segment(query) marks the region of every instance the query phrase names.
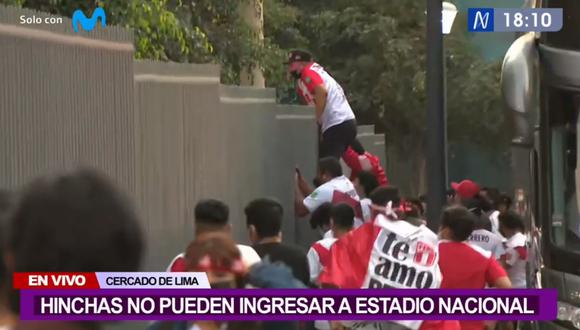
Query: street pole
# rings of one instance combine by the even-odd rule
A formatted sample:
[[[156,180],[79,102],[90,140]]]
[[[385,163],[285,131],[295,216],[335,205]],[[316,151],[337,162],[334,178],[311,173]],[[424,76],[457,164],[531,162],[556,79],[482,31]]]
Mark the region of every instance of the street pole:
[[[440,213],[446,202],[447,172],[445,92],[442,22],[442,2],[438,0],[426,0],[427,4],[427,86],[427,139],[426,143],[427,149],[427,214],[428,226],[433,230],[437,231],[440,224]]]

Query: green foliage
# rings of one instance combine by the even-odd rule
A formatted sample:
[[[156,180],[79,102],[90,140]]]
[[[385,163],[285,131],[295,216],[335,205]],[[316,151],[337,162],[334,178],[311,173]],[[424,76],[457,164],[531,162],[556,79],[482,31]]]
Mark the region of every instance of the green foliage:
[[[186,24],[179,15],[186,7],[179,1],[157,0],[99,0],[95,1],[67,0],[0,0],[2,3],[34,9],[70,18],[75,10],[80,9],[89,14],[98,6],[104,8],[107,13],[108,24],[122,26],[133,29],[135,33],[136,58],[183,62],[183,61],[200,62],[210,61],[213,49],[205,34],[198,26]]]
[[[263,70],[268,86],[277,87],[280,101],[297,103],[293,82],[288,80],[284,63],[288,49],[305,47],[314,53],[318,61],[342,84],[361,123],[373,123],[386,132],[388,144],[401,150],[412,150],[422,153],[424,132],[426,127],[425,48],[425,1],[391,0],[264,0],[264,39],[260,40],[241,19],[238,10],[239,1],[225,0],[99,0],[95,2],[76,0],[0,0],[0,2],[19,5],[70,17],[75,9],[91,12],[96,5],[105,7],[110,23],[131,28],[135,31],[136,58],[142,58],[183,62],[214,62],[222,65],[222,83],[238,83],[240,71],[247,66],[258,66]],[[472,48],[467,36],[458,26],[465,26],[465,17],[458,17],[455,31],[446,38],[448,127],[450,141],[468,140],[487,147],[507,145],[508,136],[503,117],[499,84],[500,64],[483,62]]]
[[[389,170],[404,191],[416,193],[425,191],[425,170],[429,163],[425,156],[426,104],[426,28],[425,1],[391,0],[318,0],[287,0],[299,9],[299,29],[309,42],[307,46],[315,55],[318,61],[341,83],[356,114],[358,122],[375,124],[378,129],[385,132],[388,155],[394,160]],[[509,131],[506,127],[499,85],[500,63],[489,63],[482,60],[475,51],[466,33],[461,28],[466,24],[464,15],[457,18],[454,31],[445,38],[446,50],[447,104],[448,139],[450,144],[467,141],[484,149],[494,150],[498,157],[509,147]]]
[[[304,26],[303,33],[310,42],[310,48],[317,56],[318,60],[343,86],[360,122],[373,122],[386,131],[389,145],[408,151],[411,143],[422,152],[423,136],[426,126],[426,72],[425,7],[424,1],[392,0],[388,1],[368,0],[353,1],[338,0],[314,11],[304,11],[301,20]],[[448,126],[449,138],[453,141],[467,140],[488,147],[496,147],[501,141],[506,145],[507,138],[502,111],[499,82],[500,63],[488,63],[481,60],[472,47],[467,37],[457,26],[466,26],[460,22],[465,18],[460,17],[452,34],[446,37]],[[301,5],[316,6],[305,1]]]
[[[122,11],[117,15],[110,15],[122,25],[134,29],[136,40],[136,58],[181,62],[190,61],[195,61],[199,62],[208,60],[213,49],[206,36],[199,27],[185,24],[176,13],[185,8],[180,2],[170,7],[167,0],[154,0],[146,1],[130,0],[126,17]]]

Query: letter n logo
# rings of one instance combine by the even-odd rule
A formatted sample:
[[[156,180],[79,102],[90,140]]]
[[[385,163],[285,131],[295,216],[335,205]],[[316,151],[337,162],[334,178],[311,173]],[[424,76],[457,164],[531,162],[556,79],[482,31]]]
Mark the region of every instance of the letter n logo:
[[[468,8],[468,32],[494,32],[494,8]]]

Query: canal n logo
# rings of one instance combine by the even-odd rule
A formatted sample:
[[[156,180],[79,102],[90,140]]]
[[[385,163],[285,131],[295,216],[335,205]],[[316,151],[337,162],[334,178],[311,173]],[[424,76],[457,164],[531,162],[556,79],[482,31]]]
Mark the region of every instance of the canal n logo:
[[[74,31],[78,33],[79,31],[78,26],[79,22],[82,28],[82,29],[88,32],[94,29],[97,23],[99,18],[101,19],[101,26],[104,28],[106,25],[106,15],[104,9],[100,7],[97,7],[90,18],[87,18],[83,12],[79,9],[74,12],[72,18],[72,23]]]
[[[468,8],[468,31],[473,32],[492,32],[494,29],[494,13],[493,8]]]

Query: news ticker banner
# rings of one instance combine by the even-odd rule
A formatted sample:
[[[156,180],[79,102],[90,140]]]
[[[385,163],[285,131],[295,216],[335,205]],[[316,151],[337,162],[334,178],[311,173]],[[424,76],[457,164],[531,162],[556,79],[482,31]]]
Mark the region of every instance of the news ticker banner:
[[[106,272],[84,273],[13,273],[13,287],[16,289],[161,289],[206,289],[210,288],[206,273],[190,272]]]
[[[503,290],[491,289],[482,290],[376,289],[353,290],[291,289],[235,289],[231,290],[209,289],[206,275],[202,273],[24,273],[14,275],[14,287],[21,289],[21,303],[20,316],[22,320],[112,321],[117,320],[339,320],[354,321],[421,320],[555,320],[557,315],[557,291],[553,289],[532,290],[520,289]]]
[[[69,321],[92,320],[102,321],[123,320],[354,320],[361,321],[394,320],[439,320],[443,319],[464,320],[553,320],[557,317],[557,293],[554,289],[542,290],[400,290],[376,289],[354,290],[278,289],[274,290],[254,289],[223,290],[219,289],[200,290],[182,289],[152,289],[42,290],[21,290],[21,320],[65,320]]]

